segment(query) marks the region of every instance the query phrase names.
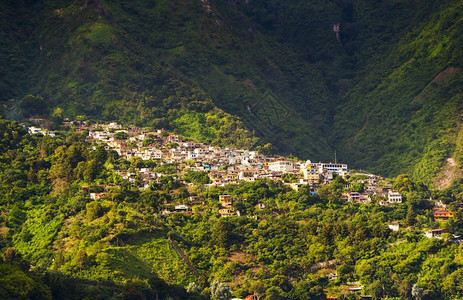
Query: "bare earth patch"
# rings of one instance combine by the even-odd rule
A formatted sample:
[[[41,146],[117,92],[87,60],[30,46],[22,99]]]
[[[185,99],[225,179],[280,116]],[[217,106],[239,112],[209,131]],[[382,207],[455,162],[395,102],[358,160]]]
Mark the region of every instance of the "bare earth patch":
[[[433,182],[435,187],[439,189],[444,189],[449,187],[455,179],[463,177],[463,168],[459,164],[454,158],[450,157],[446,161],[441,172],[438,174]],[[457,146],[456,147],[456,153],[463,151],[463,123],[458,122],[458,128],[456,142]]]
[[[461,70],[459,67],[447,67],[447,68],[435,76],[433,80],[429,83],[433,83],[439,85],[447,84],[454,76],[457,72]],[[428,85],[411,101],[411,103],[415,103],[420,102],[421,98],[422,99],[423,95],[430,86],[431,85]]]

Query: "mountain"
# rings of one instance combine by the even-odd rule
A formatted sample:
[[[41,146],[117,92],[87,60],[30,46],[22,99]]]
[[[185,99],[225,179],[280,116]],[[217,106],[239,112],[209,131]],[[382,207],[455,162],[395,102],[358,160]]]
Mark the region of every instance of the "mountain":
[[[434,176],[440,172],[454,178],[461,177],[462,41],[462,4],[457,1],[363,0],[305,1],[248,0],[238,1],[185,0],[179,1],[102,1],[98,0],[60,1],[9,0],[2,3],[0,58],[1,66],[0,99],[5,105],[3,115],[9,118],[20,119],[31,114],[53,114],[57,107],[62,108],[65,116],[86,115],[94,119],[124,121],[144,126],[163,127],[200,141],[239,147],[261,147],[270,142],[279,153],[296,155],[302,158],[333,161],[335,150],[339,159],[356,168],[363,168],[389,176],[407,172],[424,182],[447,186],[451,183]],[[339,25],[339,33],[334,32],[335,25]]]

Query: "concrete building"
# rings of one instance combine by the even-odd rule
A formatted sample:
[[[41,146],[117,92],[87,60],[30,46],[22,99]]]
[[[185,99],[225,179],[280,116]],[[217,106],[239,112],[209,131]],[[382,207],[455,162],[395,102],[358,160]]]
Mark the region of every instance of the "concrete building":
[[[284,173],[288,173],[293,171],[294,169],[293,163],[289,161],[283,160],[277,160],[279,161],[269,162],[268,165],[268,169],[271,171]]]
[[[390,190],[388,192],[388,202],[391,203],[402,203],[402,195],[400,193]]]

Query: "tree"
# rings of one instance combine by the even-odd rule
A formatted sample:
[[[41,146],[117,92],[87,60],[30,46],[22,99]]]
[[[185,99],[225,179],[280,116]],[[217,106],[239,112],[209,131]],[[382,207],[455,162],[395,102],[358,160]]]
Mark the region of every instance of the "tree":
[[[47,110],[47,105],[43,98],[44,97],[29,94],[22,98],[20,102],[19,103],[20,108],[26,112],[26,113],[33,114],[44,114]]]
[[[11,206],[11,207],[9,211],[7,222],[8,227],[19,230],[26,218],[26,214],[23,210],[17,203],[16,203]]]
[[[107,152],[102,144],[100,144],[96,147],[95,151],[92,152],[92,156],[102,165],[104,164],[108,157],[108,152]]]
[[[329,186],[325,185],[323,185],[319,187],[317,191],[319,198],[325,202],[325,201],[332,204],[340,204],[342,203],[341,198],[341,194],[337,192],[331,190]]]
[[[77,266],[79,269],[83,269],[86,266],[88,258],[87,253],[85,252],[86,251],[82,249],[78,251],[76,255],[73,259],[73,264]]]
[[[412,297],[414,297],[416,299],[420,299],[422,298],[424,289],[416,284],[414,284],[412,288],[411,294],[412,292]]]
[[[87,218],[89,221],[93,220],[101,215],[102,211],[103,211],[100,203],[96,201],[92,201],[92,202],[86,204],[86,214]]]
[[[210,288],[211,292],[211,298],[214,300],[227,300],[231,299],[232,296],[228,286],[224,283],[222,283],[218,281],[213,281]]]
[[[9,247],[5,249],[3,253],[3,260],[6,262],[11,262],[18,261],[21,257],[19,253],[14,248],[10,247]]]
[[[413,226],[415,223],[416,222],[414,210],[412,205],[408,205],[407,214],[404,222],[406,226]]]
[[[229,234],[227,221],[222,218],[217,221],[217,222],[212,229],[212,240],[213,244],[220,248],[226,248],[228,244],[229,238]]]
[[[148,282],[152,290],[153,289],[155,292],[155,299],[158,300],[160,296],[161,297],[164,298],[163,295],[164,297],[167,287],[168,287],[166,283],[163,279],[156,277],[151,277]]]
[[[187,292],[190,293],[199,293],[197,294],[201,293],[202,290],[200,286],[195,282],[190,282],[190,283],[187,288]]]
[[[58,107],[57,107],[55,108],[54,108],[52,113],[50,116],[51,120],[58,125],[62,123],[64,118],[64,111],[62,108]]]
[[[276,152],[277,148],[270,143],[268,143],[262,146],[257,146],[257,150],[260,152],[265,155],[270,155]]]
[[[128,133],[121,131],[119,132],[118,132],[114,134],[114,138],[118,140],[124,140],[128,138],[129,137]]]
[[[415,185],[413,181],[410,179],[408,174],[401,174],[396,177],[393,184],[393,188],[399,192],[410,192],[414,190],[415,189]]]
[[[441,238],[442,236],[442,240],[443,240],[448,244],[452,239],[452,234],[448,233],[447,231],[446,233],[442,233]]]
[[[368,290],[369,293],[372,294],[374,299],[381,299],[384,291],[382,283],[381,284],[380,280],[376,280],[371,284],[369,285]]]
[[[365,186],[363,182],[354,182],[350,184],[349,192],[356,192],[363,193],[365,188]]]
[[[100,172],[100,163],[95,159],[91,159],[93,160],[88,161],[85,168],[84,173],[84,179],[88,182],[92,182],[97,176]]]
[[[276,300],[284,298],[284,291],[279,287],[273,286],[269,288],[268,288],[266,292],[266,300]]]
[[[260,280],[254,279],[256,280],[253,280],[250,287],[253,292],[253,294],[257,299],[258,300],[264,295],[266,291],[265,286],[261,280]]]
[[[211,182],[211,181],[207,172],[199,171],[195,171],[189,170],[184,174],[183,178],[186,182],[190,182],[198,185],[207,184]]]
[[[403,298],[405,299],[409,298],[412,287],[411,282],[409,279],[404,279],[406,280],[402,280],[398,287],[399,290]]]
[[[323,288],[319,283],[318,281],[314,280],[309,280],[307,281],[303,280],[305,281],[296,282],[295,285],[289,294],[289,298],[292,299],[296,300],[308,299],[306,300],[313,299],[326,299]]]
[[[160,205],[162,204],[162,200],[157,193],[147,189],[140,192],[140,197],[141,203],[147,206],[149,206],[153,208],[156,212],[158,210]]]

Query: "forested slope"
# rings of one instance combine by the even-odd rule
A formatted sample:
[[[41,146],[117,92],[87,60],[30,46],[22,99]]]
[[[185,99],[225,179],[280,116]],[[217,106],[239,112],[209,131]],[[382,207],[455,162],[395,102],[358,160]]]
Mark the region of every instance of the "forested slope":
[[[330,184],[319,187],[315,196],[305,186],[296,191],[279,181],[259,180],[220,187],[203,187],[201,179],[188,186],[177,179],[192,175],[181,164],[175,165],[136,158],[125,160],[116,153],[86,142],[83,135],[72,132],[58,132],[57,137],[30,135],[17,123],[0,120],[0,261],[0,298],[73,299],[91,298],[116,299],[222,299],[215,294],[217,285],[230,290],[233,296],[243,298],[251,294],[272,299],[323,299],[327,296],[352,297],[348,289],[358,280],[364,288],[358,293],[380,296],[411,298],[412,291],[418,289],[421,299],[445,299],[462,297],[463,243],[454,242],[453,234],[460,236],[463,232],[463,214],[461,210],[462,185],[453,184],[449,189],[434,191],[403,174],[389,183],[404,196],[404,203],[382,206],[377,203],[385,198],[372,196],[373,202],[362,204],[341,200],[341,193],[363,188],[356,181],[363,176],[337,177]],[[140,180],[130,182],[122,178],[121,172],[131,172],[136,168],[151,168],[163,176],[145,188]],[[433,219],[434,202],[428,198],[439,200],[455,212],[454,218],[445,221]],[[220,216],[219,195],[230,194],[235,200],[231,206],[241,214],[225,218]],[[433,228],[444,228],[448,231],[439,239],[425,237],[422,232]],[[173,247],[174,242],[192,263],[189,268]],[[172,207],[184,203],[192,208],[190,212],[175,212]],[[394,232],[387,227],[393,221],[401,223],[399,232]],[[107,191],[98,200],[92,194]],[[335,272],[338,278],[329,278]],[[195,172],[200,176],[208,173]]]
[[[461,65],[462,67],[463,41],[462,37],[463,7],[461,2],[448,2],[416,24],[389,49],[386,55],[373,54],[364,70],[365,74],[353,88],[347,93],[336,117],[336,140],[339,140],[343,155],[355,164],[370,166],[381,173],[387,170],[393,174],[406,171],[410,172],[417,178],[429,182],[448,157],[455,157],[461,167],[461,150],[461,142],[457,139],[461,131],[461,122],[463,98]]]

